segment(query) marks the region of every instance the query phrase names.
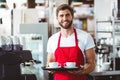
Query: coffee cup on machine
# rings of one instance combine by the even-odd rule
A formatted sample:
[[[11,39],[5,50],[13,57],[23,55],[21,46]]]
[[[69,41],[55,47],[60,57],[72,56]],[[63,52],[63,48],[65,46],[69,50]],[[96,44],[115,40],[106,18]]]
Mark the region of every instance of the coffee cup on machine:
[[[112,63],[108,62],[104,62],[101,68],[102,71],[105,71],[110,69],[110,64]]]

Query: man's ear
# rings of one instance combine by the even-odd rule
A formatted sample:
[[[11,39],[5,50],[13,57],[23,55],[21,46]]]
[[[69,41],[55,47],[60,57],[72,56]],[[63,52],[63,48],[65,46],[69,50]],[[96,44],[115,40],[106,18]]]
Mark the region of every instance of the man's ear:
[[[74,20],[74,15],[72,17]]]

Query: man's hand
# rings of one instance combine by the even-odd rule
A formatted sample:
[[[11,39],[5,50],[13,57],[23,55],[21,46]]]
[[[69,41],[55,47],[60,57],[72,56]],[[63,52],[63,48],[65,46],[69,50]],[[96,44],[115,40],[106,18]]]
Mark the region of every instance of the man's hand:
[[[52,70],[48,70],[48,73],[53,74],[57,71]]]
[[[76,75],[80,75],[84,74],[84,66],[80,65],[80,69],[79,70],[67,71],[70,73]]]

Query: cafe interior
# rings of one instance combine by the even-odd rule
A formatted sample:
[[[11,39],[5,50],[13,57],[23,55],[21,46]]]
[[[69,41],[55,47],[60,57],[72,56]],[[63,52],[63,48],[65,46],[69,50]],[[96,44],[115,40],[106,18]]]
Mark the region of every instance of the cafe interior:
[[[96,60],[96,64],[95,69],[91,73],[87,74],[87,80],[120,80],[120,62],[119,64],[120,58],[120,0],[0,0],[0,80],[53,80],[54,75],[49,73],[48,72],[44,67],[46,65],[47,55],[46,48],[47,50],[47,42],[49,37],[53,34],[60,31],[60,26],[57,21],[55,12],[57,7],[61,4],[69,4],[75,11],[73,24],[74,24],[76,28],[81,29],[85,31],[91,35],[95,43]]]

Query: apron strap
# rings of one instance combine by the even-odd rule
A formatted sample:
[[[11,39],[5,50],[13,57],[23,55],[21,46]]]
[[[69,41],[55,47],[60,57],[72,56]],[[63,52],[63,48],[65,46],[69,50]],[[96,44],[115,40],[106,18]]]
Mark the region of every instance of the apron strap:
[[[75,43],[78,48],[78,41],[76,29],[74,28],[75,39]]]
[[[58,47],[60,47],[60,43],[61,35],[61,31],[59,36],[58,43]]]

